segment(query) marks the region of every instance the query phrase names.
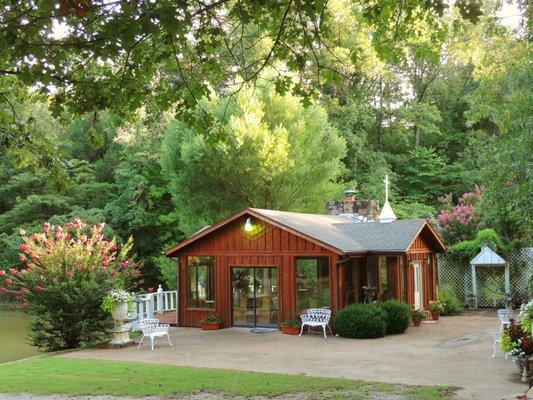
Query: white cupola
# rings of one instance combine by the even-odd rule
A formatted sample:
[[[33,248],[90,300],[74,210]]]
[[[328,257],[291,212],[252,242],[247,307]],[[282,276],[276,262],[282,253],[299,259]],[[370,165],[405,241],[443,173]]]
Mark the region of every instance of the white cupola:
[[[388,176],[387,174],[384,181],[385,185],[385,202],[382,208],[379,216],[378,219],[380,223],[389,223],[394,221],[397,219],[395,214],[392,208],[389,203],[388,199],[389,181]]]

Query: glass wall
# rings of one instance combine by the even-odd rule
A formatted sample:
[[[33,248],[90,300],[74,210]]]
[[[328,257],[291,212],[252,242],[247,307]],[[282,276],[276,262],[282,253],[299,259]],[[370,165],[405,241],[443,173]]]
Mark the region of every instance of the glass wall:
[[[296,296],[298,313],[302,312],[309,308],[330,307],[329,271],[329,262],[328,257],[320,257],[316,258],[296,258],[296,269],[297,291]]]
[[[387,291],[388,287],[387,282],[388,277],[387,276],[387,258],[383,256],[378,257],[379,279],[378,298],[386,301],[387,297]]]
[[[211,309],[215,308],[215,272],[214,257],[188,257],[187,276],[187,302],[186,306],[189,308],[202,308]]]

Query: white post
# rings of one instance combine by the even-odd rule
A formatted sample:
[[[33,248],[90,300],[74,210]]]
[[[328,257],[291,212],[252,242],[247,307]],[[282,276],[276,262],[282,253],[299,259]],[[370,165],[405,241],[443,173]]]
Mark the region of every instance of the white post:
[[[511,309],[511,305],[509,299],[511,295],[510,288],[510,274],[509,265],[507,262],[504,267],[504,279],[505,297],[506,307]]]
[[[154,296],[153,294],[147,294],[146,297],[146,310],[147,318],[152,319],[154,319],[154,305],[155,301]]]
[[[476,266],[471,264],[472,287],[473,305],[474,310],[475,309],[477,309],[477,291],[476,272]]]
[[[162,314],[164,309],[163,296],[163,291],[162,286],[160,283],[159,286],[157,290],[157,312],[158,314]]]

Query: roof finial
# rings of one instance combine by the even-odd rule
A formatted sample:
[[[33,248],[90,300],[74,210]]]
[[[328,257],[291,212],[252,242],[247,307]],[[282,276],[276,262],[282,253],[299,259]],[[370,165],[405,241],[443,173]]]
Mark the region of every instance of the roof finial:
[[[385,202],[379,216],[379,222],[383,223],[387,223],[392,222],[396,220],[396,216],[390,205],[388,200],[389,194],[389,186],[390,182],[388,176],[389,175],[386,175],[384,180],[385,186]]]

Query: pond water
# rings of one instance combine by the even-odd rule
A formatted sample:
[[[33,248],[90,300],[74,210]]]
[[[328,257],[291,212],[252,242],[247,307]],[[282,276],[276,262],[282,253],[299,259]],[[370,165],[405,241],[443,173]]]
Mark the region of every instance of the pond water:
[[[28,324],[29,317],[23,313],[18,312],[0,311],[0,363],[26,358],[39,354],[38,349],[28,344],[26,336],[27,336],[26,328]]]

